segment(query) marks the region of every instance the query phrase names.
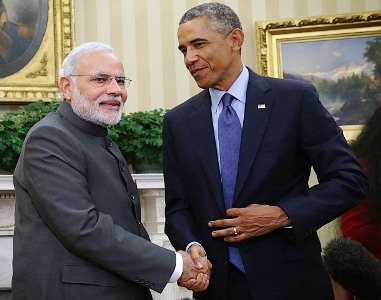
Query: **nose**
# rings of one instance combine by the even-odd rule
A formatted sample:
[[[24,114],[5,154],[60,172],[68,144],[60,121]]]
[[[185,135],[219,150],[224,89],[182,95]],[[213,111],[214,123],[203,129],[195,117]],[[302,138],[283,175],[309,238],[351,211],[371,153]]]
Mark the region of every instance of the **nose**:
[[[114,77],[106,87],[106,94],[113,96],[120,96],[123,103],[125,103],[127,99],[128,96],[126,88],[124,86],[120,86],[116,81]]]
[[[184,56],[184,61],[186,65],[190,65],[194,62],[198,60],[198,58],[197,51],[189,49],[188,49]]]
[[[119,95],[123,93],[124,91],[127,94],[125,87],[118,84],[115,78],[111,78],[111,82],[107,85],[107,90],[108,94],[115,94]]]

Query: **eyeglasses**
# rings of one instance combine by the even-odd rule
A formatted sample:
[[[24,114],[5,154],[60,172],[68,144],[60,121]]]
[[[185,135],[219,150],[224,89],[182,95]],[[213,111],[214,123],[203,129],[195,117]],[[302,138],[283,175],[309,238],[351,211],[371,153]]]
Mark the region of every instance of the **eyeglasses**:
[[[115,80],[120,87],[125,88],[129,87],[132,80],[128,77],[122,76],[115,76],[115,77],[108,74],[102,73],[98,73],[96,74],[90,75],[72,74],[68,76],[71,77],[77,77],[84,76],[91,77],[91,81],[95,83],[98,87],[103,87],[108,85],[111,83],[112,79],[116,79]]]

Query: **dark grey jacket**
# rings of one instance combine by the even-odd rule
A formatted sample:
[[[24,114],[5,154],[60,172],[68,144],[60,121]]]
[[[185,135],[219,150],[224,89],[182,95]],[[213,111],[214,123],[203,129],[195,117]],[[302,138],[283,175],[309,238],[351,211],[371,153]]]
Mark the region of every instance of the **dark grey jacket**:
[[[107,135],[107,129],[83,120],[76,116],[68,103],[63,102],[57,112],[51,113],[32,128],[26,138],[14,175],[16,199],[13,270],[13,298],[18,300],[25,299],[48,300],[73,299],[114,299],[151,299],[149,288],[161,293],[172,274],[176,264],[175,253],[149,242],[149,237],[141,222],[140,203],[137,188],[131,177],[127,165],[118,148]]]

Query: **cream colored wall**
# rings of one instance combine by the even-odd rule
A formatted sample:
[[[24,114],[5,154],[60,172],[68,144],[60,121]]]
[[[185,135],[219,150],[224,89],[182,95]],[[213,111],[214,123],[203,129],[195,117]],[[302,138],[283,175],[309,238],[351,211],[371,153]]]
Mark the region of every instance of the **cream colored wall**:
[[[179,20],[186,10],[201,3],[211,1],[183,0],[74,0],[75,36],[76,44],[96,40],[111,44],[123,60],[126,72],[133,80],[128,92],[129,96],[126,111],[135,111],[161,107],[170,108],[184,101],[199,90],[183,64],[182,56],[177,49],[177,38],[176,33]],[[381,0],[224,0],[219,2],[229,5],[237,12],[240,17],[245,34],[245,42],[242,53],[244,63],[256,71],[255,31],[254,26],[256,21],[260,21],[290,18],[300,18],[320,15],[350,13],[357,13],[367,11],[381,10]]]

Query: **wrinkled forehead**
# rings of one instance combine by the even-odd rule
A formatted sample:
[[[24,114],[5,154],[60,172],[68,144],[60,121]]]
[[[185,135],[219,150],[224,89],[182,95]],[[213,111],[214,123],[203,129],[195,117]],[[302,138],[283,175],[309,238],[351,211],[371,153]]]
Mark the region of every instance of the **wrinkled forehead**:
[[[97,52],[81,57],[78,61],[76,65],[76,72],[87,72],[87,74],[93,74],[101,72],[112,75],[120,75],[124,73],[124,69],[123,65],[121,61],[115,54],[108,52]]]
[[[193,19],[192,19],[183,23],[179,25],[177,33],[178,37],[186,35],[186,36],[191,35],[199,35],[203,33],[207,33],[211,31],[213,31],[210,25],[210,22],[204,17],[198,17]]]

